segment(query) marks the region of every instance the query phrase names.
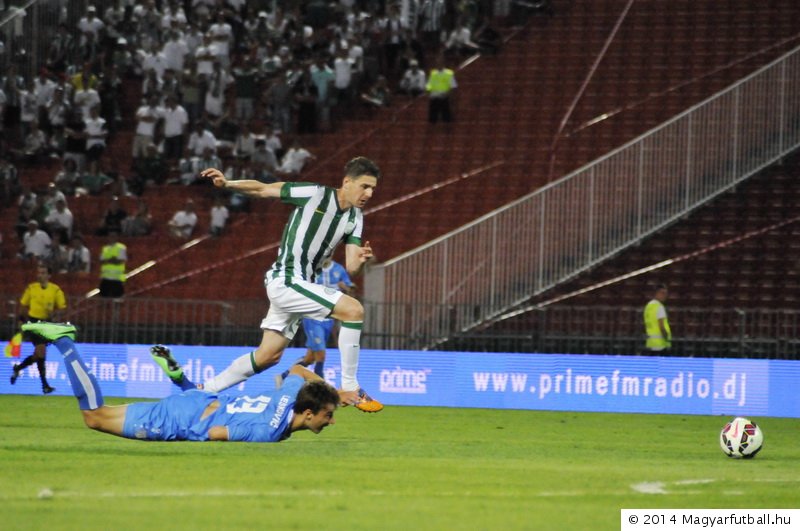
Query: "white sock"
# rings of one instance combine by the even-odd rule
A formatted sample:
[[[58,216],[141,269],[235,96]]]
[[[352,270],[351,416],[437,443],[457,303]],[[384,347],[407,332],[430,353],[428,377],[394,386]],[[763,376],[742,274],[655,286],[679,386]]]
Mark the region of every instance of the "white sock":
[[[339,334],[338,344],[341,358],[342,382],[342,388],[346,391],[352,391],[360,389],[357,378],[360,348],[360,341],[362,322],[343,322]]]
[[[255,352],[251,352],[241,356],[233,361],[228,367],[215,377],[203,383],[203,390],[212,393],[217,393],[235,385],[245,380],[256,373],[253,356]]]

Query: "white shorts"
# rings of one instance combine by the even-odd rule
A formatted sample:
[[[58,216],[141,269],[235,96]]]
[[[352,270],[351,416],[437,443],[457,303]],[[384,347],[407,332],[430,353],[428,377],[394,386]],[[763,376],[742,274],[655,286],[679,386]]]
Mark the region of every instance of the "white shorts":
[[[266,317],[262,320],[261,329],[278,331],[290,341],[294,336],[302,318],[306,317],[317,320],[322,320],[330,317],[334,307],[343,294],[338,290],[303,280],[294,279],[288,285],[283,277],[265,279],[266,290],[270,303],[270,307]]]

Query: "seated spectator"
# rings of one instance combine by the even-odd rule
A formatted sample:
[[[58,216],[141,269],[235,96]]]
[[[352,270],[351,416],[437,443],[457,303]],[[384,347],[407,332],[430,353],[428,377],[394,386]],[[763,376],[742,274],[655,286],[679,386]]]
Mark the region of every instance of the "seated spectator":
[[[63,162],[63,169],[54,177],[54,183],[63,194],[71,196],[75,195],[76,189],[80,181],[80,174],[77,169],[77,164],[74,159],[65,159]]]
[[[28,228],[23,237],[23,242],[20,251],[20,258],[28,260],[46,260],[49,256],[52,243],[51,239],[46,232],[39,228],[39,224],[36,220],[32,219],[28,223]]]
[[[49,256],[43,261],[50,267],[52,271],[62,272],[66,272],[68,261],[68,255],[69,251],[67,243],[69,240],[63,237],[63,235],[53,237]]]
[[[47,208],[47,213],[55,209],[57,201],[61,200],[67,203],[65,194],[59,190],[55,183],[49,183],[44,196],[45,207]]]
[[[115,181],[112,178],[100,172],[97,164],[92,164],[88,171],[81,176],[80,181],[80,185],[76,190],[76,195],[99,195]]]
[[[276,158],[282,157],[284,153],[282,142],[280,138],[280,131],[274,127],[269,126],[265,126],[265,132],[264,136],[267,148],[271,150],[275,154]]]
[[[388,107],[391,102],[389,89],[387,79],[383,76],[379,76],[374,85],[370,88],[368,92],[361,95],[362,100],[375,107]]]
[[[265,139],[260,138],[255,141],[255,150],[251,158],[251,162],[255,164],[260,164],[270,172],[274,172],[278,167],[278,161],[273,151],[269,149]]]
[[[149,234],[152,229],[152,217],[149,211],[149,207],[144,201],[140,199],[137,204],[137,210],[134,214],[125,218],[122,223],[122,234],[126,236],[141,236]]]
[[[38,121],[34,120],[30,122],[30,129],[24,140],[24,143],[21,150],[16,151],[19,157],[26,162],[31,163],[41,163],[46,156],[49,147],[49,143],[46,134],[38,127]]]
[[[210,216],[211,221],[210,224],[210,232],[212,236],[221,236],[226,225],[229,215],[229,211],[224,205],[223,198],[219,196],[215,198],[215,202],[211,209]]]
[[[187,148],[190,156],[198,157],[202,156],[206,148],[211,148],[215,153],[216,151],[217,139],[211,131],[207,127],[204,121],[196,121],[193,132],[190,135]]]
[[[202,171],[209,168],[218,168],[222,166],[222,162],[214,153],[211,148],[205,148],[204,152],[202,157],[193,157],[187,160],[185,158],[181,163],[181,173],[180,180],[185,186],[199,182],[199,176]]]
[[[37,194],[27,185],[23,187],[22,192],[17,199],[18,211],[16,230],[17,236],[21,240],[28,229],[28,223],[32,218],[33,213],[36,208],[37,202]]]
[[[127,216],[127,212],[123,209],[117,196],[113,196],[109,205],[105,212],[102,224],[100,226],[95,233],[98,235],[105,236],[112,232],[120,233],[122,228],[122,222]]]
[[[278,170],[280,173],[296,174],[301,172],[307,161],[315,159],[314,155],[299,145],[299,141],[295,139],[291,148],[286,153]]]
[[[240,131],[236,139],[233,152],[234,156],[250,160],[255,150],[255,144],[257,137],[252,132],[249,123],[243,123]]]
[[[425,72],[420,68],[417,60],[413,59],[409,62],[409,67],[404,73],[399,84],[399,92],[410,95],[415,97],[425,93],[427,81]]]
[[[68,241],[71,236],[74,220],[72,212],[66,206],[66,202],[62,199],[58,199],[56,203],[55,209],[51,210],[45,220],[47,230],[52,237],[61,240]]]
[[[192,200],[188,199],[185,204],[183,209],[176,212],[168,224],[170,235],[174,238],[181,240],[188,240],[191,236],[197,223],[197,216],[194,210],[194,204]]]
[[[445,50],[450,53],[464,55],[471,55],[480,51],[479,45],[472,41],[472,37],[471,30],[459,20],[456,26],[449,35],[445,43]]]
[[[81,236],[76,234],[71,238],[67,255],[66,272],[71,273],[90,273],[91,257],[89,249],[85,245]]]

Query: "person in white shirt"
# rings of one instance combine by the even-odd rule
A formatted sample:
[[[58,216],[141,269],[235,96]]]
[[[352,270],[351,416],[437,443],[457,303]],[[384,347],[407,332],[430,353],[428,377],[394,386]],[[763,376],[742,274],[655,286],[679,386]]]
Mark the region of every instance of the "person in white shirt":
[[[47,233],[39,229],[38,221],[33,220],[28,221],[28,230],[23,237],[23,243],[21,253],[21,257],[27,259],[44,259],[49,256],[52,242]]]
[[[184,138],[189,121],[187,111],[177,102],[177,98],[173,93],[166,96],[166,105],[163,110],[164,124],[164,155],[167,160],[178,160],[183,157],[183,148]]]
[[[305,165],[307,161],[315,158],[310,152],[300,146],[298,141],[296,139],[291,148],[285,153],[278,171],[284,173],[299,173]]]
[[[97,38],[98,34],[105,26],[104,22],[96,16],[96,7],[90,4],[87,8],[86,15],[79,20],[77,26],[82,35],[80,43],[83,44],[86,42],[86,38],[85,34],[91,34],[93,38]]]
[[[351,98],[351,93],[350,88],[352,79],[353,61],[347,55],[347,50],[340,48],[333,63],[334,77],[334,86],[336,93],[338,103],[348,102]]]
[[[82,118],[85,119],[89,117],[91,108],[100,105],[101,101],[98,93],[94,88],[83,87],[80,89],[76,90],[73,101],[76,107],[80,108]]]
[[[149,97],[147,104],[140,107],[136,113],[137,126],[133,144],[133,158],[141,158],[146,156],[146,147],[153,142],[157,121],[162,118],[163,111],[158,105],[158,95],[154,94]]]
[[[216,22],[209,27],[208,32],[211,36],[213,41],[216,46],[216,57],[221,63],[224,68],[228,69],[230,65],[230,48],[233,41],[233,33],[231,25],[226,22],[223,10],[218,10],[217,15]]]
[[[194,210],[194,204],[192,200],[188,199],[185,204],[184,209],[176,212],[168,224],[170,235],[175,238],[185,240],[190,238],[197,223],[197,216]]]
[[[106,139],[107,135],[106,120],[99,115],[99,105],[91,108],[89,117],[84,118],[86,140],[86,158],[90,166],[98,162],[106,148]]]
[[[189,137],[188,148],[190,155],[198,157],[202,157],[206,149],[211,149],[213,153],[216,153],[217,140],[213,133],[207,129],[205,124],[201,121],[196,121],[194,130]]]
[[[165,67],[171,69],[176,72],[182,72],[184,67],[185,58],[189,52],[189,47],[178,31],[171,31],[170,38],[164,45],[162,49],[162,54],[165,59]]]
[[[61,240],[65,242],[71,236],[74,218],[72,213],[66,206],[65,201],[60,199],[56,203],[56,208],[49,213],[45,219],[45,223],[51,234],[57,234],[61,235]]]
[[[248,122],[244,122],[235,142],[234,149],[234,155],[241,158],[250,159],[255,151],[255,144],[257,137],[252,133],[250,125]]]
[[[427,80],[424,70],[420,69],[417,60],[412,59],[409,63],[409,67],[405,72],[399,83],[399,91],[412,96],[418,96],[425,93]]]
[[[449,35],[445,44],[445,48],[449,51],[467,55],[476,53],[480,51],[479,45],[472,41],[470,29],[466,27],[463,23],[459,22],[458,24]]]
[[[210,76],[213,72],[213,65],[217,55],[216,50],[216,45],[212,43],[212,36],[209,34],[205,34],[201,45],[197,47],[195,51],[196,71],[198,75]]]
[[[210,232],[212,236],[221,236],[223,232],[229,216],[229,211],[224,205],[222,197],[217,197],[210,213],[211,220],[210,227]]]

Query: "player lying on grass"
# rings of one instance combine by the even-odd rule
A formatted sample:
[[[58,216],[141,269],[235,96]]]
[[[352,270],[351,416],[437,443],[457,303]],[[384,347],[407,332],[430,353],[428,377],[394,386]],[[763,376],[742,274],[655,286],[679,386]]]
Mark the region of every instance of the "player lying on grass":
[[[64,357],[64,365],[86,424],[91,429],[131,439],[157,440],[277,442],[287,439],[295,431],[308,430],[319,434],[326,426],[334,424],[334,413],[339,402],[351,404],[358,400],[357,392],[338,392],[312,372],[298,366],[280,389],[272,393],[253,397],[238,395],[217,395],[194,389],[154,402],[141,402],[118,406],[105,406],[102,393],[97,381],[81,358],[74,342],[76,329],[73,325],[44,322],[23,324],[22,331],[37,335],[54,345]]]

